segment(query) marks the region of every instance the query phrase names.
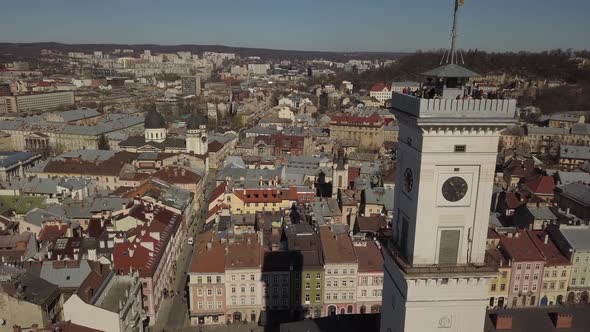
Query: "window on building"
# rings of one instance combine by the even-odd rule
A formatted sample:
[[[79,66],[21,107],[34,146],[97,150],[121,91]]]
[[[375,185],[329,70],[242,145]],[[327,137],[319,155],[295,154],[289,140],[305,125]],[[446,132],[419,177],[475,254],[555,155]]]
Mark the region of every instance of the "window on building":
[[[565,271],[564,269],[561,274],[561,277],[566,277],[567,273],[566,269]]]
[[[553,270],[555,271],[552,271],[551,277],[553,277],[553,278],[557,277],[557,271]]]
[[[536,265],[535,263],[535,268],[536,270],[540,269],[540,265],[538,262]]]
[[[311,288],[310,283],[308,282],[306,283],[305,284],[305,289],[308,290]]]
[[[538,280],[539,279],[539,275],[538,274],[534,274],[533,279],[534,280]]]
[[[503,271],[502,274],[502,278],[506,278],[507,276],[507,271]]]
[[[222,294],[222,289],[221,288],[217,288],[216,291],[217,296],[221,296]]]
[[[546,283],[545,281],[542,286],[542,288],[546,290],[548,285],[547,281]]]
[[[491,284],[491,291],[496,291],[496,284]]]
[[[545,278],[549,278],[549,271],[545,271],[544,276]]]
[[[245,281],[245,275],[242,274],[240,277],[241,281]]]
[[[310,273],[306,273],[305,278],[307,280],[311,279],[311,274]]]
[[[524,280],[527,280],[528,281],[530,277],[530,275],[529,274],[525,274]]]
[[[514,287],[514,291],[517,292],[519,287],[518,284],[515,284]]]
[[[242,305],[245,305],[246,303],[246,299],[245,298],[241,298],[241,301],[240,301]]]
[[[555,289],[555,285],[556,285],[555,281],[551,281],[553,282],[550,282],[550,289],[553,289],[551,290]]]
[[[315,298],[315,302],[317,303],[321,301],[320,294],[316,294]]]
[[[232,298],[231,303],[232,301],[232,305],[236,305],[237,301],[237,299],[236,298]]]
[[[366,297],[367,295],[367,290],[363,289],[362,291],[361,289],[361,296]]]
[[[348,281],[344,280],[342,282],[342,287],[346,287],[347,286],[347,282]]]
[[[198,296],[203,296],[203,290],[202,289],[198,289],[197,292]]]
[[[213,309],[213,303],[212,301],[208,301],[207,304],[207,309]]]
[[[559,285],[559,289],[561,290],[565,288],[565,283],[564,281],[560,281]]]
[[[240,291],[241,289],[241,293],[245,293],[246,291],[246,287],[245,286],[241,286]]]
[[[252,297],[250,299],[250,304],[253,305],[255,304],[255,299],[256,298]]]
[[[576,285],[576,278],[572,278],[571,281],[571,285],[573,285],[571,286]]]
[[[254,293],[255,289],[255,288],[252,284],[250,287],[250,292],[253,293]]]
[[[326,281],[327,285],[327,287],[331,287],[332,285],[331,281],[327,280],[329,281]]]
[[[316,273],[316,279],[319,279],[317,280],[321,279],[321,273],[317,272],[319,273]]]
[[[321,283],[317,282],[316,283],[316,290],[322,289],[321,288]]]
[[[333,295],[333,299],[336,300],[338,300],[338,293],[334,293]]]
[[[528,292],[528,286],[530,285],[526,284],[523,284],[523,286],[522,291],[524,292]]]
[[[234,287],[231,288],[231,293],[234,294],[236,293],[236,288]]]
[[[326,298],[327,300],[331,300],[331,293],[326,293]]]
[[[580,259],[580,257],[576,257],[575,260],[576,263],[579,263]]]
[[[466,145],[455,145],[454,148],[454,152],[466,152]]]
[[[500,286],[500,290],[503,291],[505,290],[506,286],[506,284],[501,284]]]
[[[517,264],[516,268],[518,269],[516,270],[521,270],[521,266],[522,268],[521,264]]]
[[[234,275],[232,275],[231,279],[232,281],[236,281],[236,276]]]
[[[197,283],[200,284],[202,283],[202,277],[197,277]]]
[[[199,301],[198,304],[198,309],[203,309],[203,302]]]
[[[207,289],[207,296],[212,296],[213,294],[213,290],[211,289]]]
[[[338,274],[338,269],[334,269],[333,273],[336,275]]]
[[[334,279],[333,284],[334,287],[338,287],[338,282],[339,281],[335,280]]]
[[[221,283],[221,276],[217,276],[216,279],[216,283]]]
[[[531,269],[531,264],[526,264],[526,269],[529,270]]]
[[[254,274],[251,274],[250,276],[250,280],[253,281],[255,280],[255,278]]]
[[[217,301],[217,309],[221,309],[222,307],[222,301]]]
[[[211,276],[208,276],[206,277],[207,283],[212,283],[212,277]]]
[[[518,281],[520,280],[520,274],[518,274],[515,276],[515,280]]]
[[[305,301],[308,302],[310,301],[310,294],[305,294]]]
[[[536,291],[537,289],[537,284],[535,283],[533,284],[532,285],[532,291]]]
[[[580,285],[584,285],[585,283],[585,277],[582,277],[580,280]]]
[[[327,269],[327,274],[330,275],[332,274],[332,270],[331,269]]]

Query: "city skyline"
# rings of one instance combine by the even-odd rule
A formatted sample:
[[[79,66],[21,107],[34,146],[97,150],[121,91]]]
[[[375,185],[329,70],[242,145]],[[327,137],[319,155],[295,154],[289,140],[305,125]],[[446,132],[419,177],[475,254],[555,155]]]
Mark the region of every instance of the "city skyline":
[[[161,10],[160,3],[139,3],[135,1],[116,3],[109,1],[81,4],[68,0],[62,0],[52,4],[24,1],[6,4],[0,16],[0,28],[12,31],[11,36],[1,42],[33,42],[147,44],[171,45],[190,44],[292,50],[346,52],[362,51],[381,52],[408,52],[448,47],[452,12],[452,1],[421,0],[410,3],[399,1],[371,1],[360,4],[348,0],[336,2],[331,0],[316,3],[306,0],[280,6],[270,1],[260,0],[237,4],[224,0],[213,3],[195,3],[182,0],[167,2],[168,8]],[[525,0],[516,3],[504,0],[491,3],[468,0],[460,10],[459,29],[459,48],[491,51],[536,51],[560,48],[582,49],[589,45],[590,39],[584,32],[590,27],[583,17],[590,9],[590,4],[580,0],[572,0],[565,6],[560,3],[541,3]],[[539,17],[550,19],[552,24],[539,24]]]

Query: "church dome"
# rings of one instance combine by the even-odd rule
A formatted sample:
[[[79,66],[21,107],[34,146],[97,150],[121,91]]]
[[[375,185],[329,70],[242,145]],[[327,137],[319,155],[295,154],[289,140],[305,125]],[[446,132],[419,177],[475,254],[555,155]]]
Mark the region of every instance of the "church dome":
[[[166,126],[164,117],[159,113],[156,111],[152,110],[147,113],[146,118],[145,116],[144,128],[149,129],[156,129],[165,128]]]
[[[200,126],[207,126],[208,122],[207,117],[201,114],[192,114],[189,118],[187,122],[187,130],[193,130],[200,129]]]

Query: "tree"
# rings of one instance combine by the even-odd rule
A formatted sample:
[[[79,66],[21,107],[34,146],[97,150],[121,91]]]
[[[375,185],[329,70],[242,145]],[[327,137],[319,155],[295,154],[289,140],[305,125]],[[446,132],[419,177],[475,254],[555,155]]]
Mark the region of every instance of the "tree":
[[[99,136],[98,143],[97,143],[99,151],[100,150],[110,150],[110,148],[108,140],[104,134],[103,134]]]

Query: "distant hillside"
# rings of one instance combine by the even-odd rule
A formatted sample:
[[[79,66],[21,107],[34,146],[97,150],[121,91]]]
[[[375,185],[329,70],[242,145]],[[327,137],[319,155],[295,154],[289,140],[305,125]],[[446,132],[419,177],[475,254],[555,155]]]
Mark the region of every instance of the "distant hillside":
[[[236,53],[243,57],[254,56],[258,56],[264,59],[299,59],[303,60],[312,59],[324,59],[334,61],[346,61],[350,59],[365,59],[369,60],[380,59],[395,59],[408,54],[400,52],[329,52],[315,51],[281,50],[257,48],[248,48],[217,45],[167,45],[145,44],[132,45],[126,44],[64,44],[52,42],[42,42],[38,43],[0,43],[0,55],[3,59],[12,58],[21,58],[25,59],[32,58],[39,56],[42,49],[46,49],[57,50],[63,52],[82,52],[89,53],[93,50],[107,52],[117,49],[132,49],[137,53],[142,52],[147,49],[157,53],[174,53],[180,51],[190,51],[194,53],[200,53],[206,51]]]

